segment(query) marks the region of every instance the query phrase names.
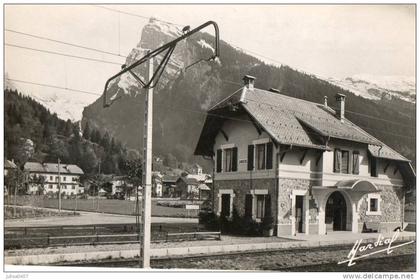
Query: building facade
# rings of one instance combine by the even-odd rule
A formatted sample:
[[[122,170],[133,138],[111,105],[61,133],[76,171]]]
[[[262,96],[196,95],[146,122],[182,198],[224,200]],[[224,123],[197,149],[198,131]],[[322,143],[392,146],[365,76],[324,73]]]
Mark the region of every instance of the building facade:
[[[215,105],[209,111],[194,154],[213,158],[216,172],[213,181],[213,199],[214,211],[220,216],[231,216],[234,208],[242,215],[249,215],[258,222],[268,213],[272,213],[275,221],[275,228],[278,236],[293,235],[297,233],[312,234],[325,234],[330,231],[344,231],[361,232],[373,227],[383,232],[391,231],[403,225],[404,197],[406,190],[415,187],[415,175],[409,160],[399,154],[345,118],[345,96],[337,93],[335,110],[328,106],[327,100],[320,104],[286,96],[276,91],[267,91],[254,88],[254,77],[245,76],[243,87]]]
[[[50,193],[54,194],[59,192],[59,182],[61,187],[61,192],[69,196],[84,193],[84,187],[79,184],[80,180],[80,176],[85,173],[76,165],[68,164],[60,164],[60,173],[59,171],[57,163],[49,163],[27,162],[24,166],[24,170],[28,175],[28,194],[46,194]]]

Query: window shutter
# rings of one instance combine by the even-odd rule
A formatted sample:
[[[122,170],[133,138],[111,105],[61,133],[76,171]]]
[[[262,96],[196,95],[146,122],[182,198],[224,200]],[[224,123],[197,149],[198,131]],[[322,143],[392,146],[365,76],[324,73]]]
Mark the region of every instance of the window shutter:
[[[334,152],[334,172],[339,172],[337,173],[341,172],[341,150],[339,149],[335,149]]]
[[[263,216],[272,216],[271,209],[271,197],[269,194],[265,196],[265,215]]]
[[[267,143],[267,156],[266,169],[272,169],[273,165],[273,143],[271,142],[269,143]]]
[[[371,159],[371,176],[374,177],[378,177],[378,170],[377,166],[378,162],[377,163],[377,158],[376,158],[372,156]]]
[[[216,161],[217,159],[216,166],[216,172],[219,172],[217,173],[221,172],[222,166],[222,151],[223,150],[219,149],[217,151],[217,157]]]
[[[232,171],[237,171],[238,155],[238,148],[236,147],[235,146],[232,150]]]
[[[353,152],[353,174],[359,174],[359,152]]]
[[[250,194],[246,194],[245,199],[245,217],[252,217],[252,208],[253,196]]]
[[[248,159],[247,163],[248,165],[247,170],[250,171],[254,169],[254,145],[248,145]]]

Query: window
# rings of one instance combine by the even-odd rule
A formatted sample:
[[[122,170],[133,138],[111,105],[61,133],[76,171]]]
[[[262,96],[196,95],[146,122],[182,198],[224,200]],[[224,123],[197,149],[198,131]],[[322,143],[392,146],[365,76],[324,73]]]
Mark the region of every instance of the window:
[[[255,149],[256,169],[259,170],[272,169],[273,165],[273,144],[274,143],[270,142],[269,143],[250,145],[248,147],[248,170],[254,170],[254,151]]]
[[[349,173],[349,151],[342,151],[342,167],[341,172],[347,174]]]
[[[359,156],[359,152],[357,151],[353,151],[353,161],[352,170],[353,174],[359,174],[359,167],[360,163]]]
[[[232,170],[233,153],[233,149],[225,149],[225,153],[224,170],[226,172],[231,172]]]
[[[256,218],[259,219],[263,218],[265,214],[265,195],[256,195]]]
[[[380,194],[374,193],[372,194],[368,194],[367,203],[368,203],[367,208],[366,214],[369,215],[379,215],[381,214],[380,207],[380,203],[381,199],[380,198]]]
[[[335,149],[334,152],[334,167],[333,172],[338,173],[350,174],[350,164],[349,151],[347,151],[339,149]]]
[[[73,184],[72,189],[75,189],[75,186]]]
[[[58,175],[57,177],[56,175],[55,180],[58,181],[59,179]]]
[[[369,207],[369,211],[372,212],[377,212],[378,210],[378,199],[376,198],[371,198],[370,200]]]
[[[50,181],[53,181],[53,176],[50,176]]]
[[[49,188],[50,189],[54,188],[53,187],[50,183]]]
[[[63,181],[66,181],[66,177],[64,175],[63,177]]]
[[[265,169],[265,162],[266,164],[265,157],[265,149],[266,145],[264,144],[260,144],[256,145],[256,153],[257,165],[257,169]]]
[[[232,172],[237,171],[238,157],[238,149],[237,147],[233,147],[231,148],[221,149],[217,150],[216,168],[216,172],[222,172],[222,168],[224,172]],[[223,163],[223,169],[222,167],[222,162]]]

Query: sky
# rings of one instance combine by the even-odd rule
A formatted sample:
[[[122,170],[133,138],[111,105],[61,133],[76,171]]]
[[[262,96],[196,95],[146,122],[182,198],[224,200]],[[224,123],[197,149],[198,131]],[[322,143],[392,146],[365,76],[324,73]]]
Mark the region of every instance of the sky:
[[[6,45],[5,50],[5,71],[9,78],[23,80],[100,93],[107,78],[118,71],[125,60],[124,56],[139,42],[142,28],[148,22],[147,18],[151,16],[182,25],[198,26],[208,20],[216,20],[220,29],[221,39],[254,54],[270,58],[264,60],[276,64],[283,63],[293,68],[323,77],[333,77],[339,79],[358,74],[365,74],[377,76],[415,76],[415,5],[228,5],[169,5],[106,5],[106,7],[142,16],[138,17],[118,13],[105,9],[99,5],[6,5],[4,26],[6,30],[16,31],[81,45],[117,54],[110,55],[55,43],[26,36],[9,31],[5,32],[5,43],[103,60],[111,63],[88,61],[38,52]],[[24,88],[36,92],[40,87],[25,84]],[[97,99],[92,96],[85,98]]]

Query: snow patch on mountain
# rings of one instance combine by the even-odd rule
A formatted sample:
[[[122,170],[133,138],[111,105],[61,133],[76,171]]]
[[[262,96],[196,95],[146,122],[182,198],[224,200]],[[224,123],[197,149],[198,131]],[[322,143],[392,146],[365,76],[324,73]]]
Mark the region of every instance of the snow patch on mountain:
[[[120,88],[127,94],[129,93],[129,88],[137,82],[133,76],[128,72],[125,72],[125,73],[121,75],[119,79],[118,86]]]
[[[211,52],[215,52],[214,48],[208,43],[203,39],[202,39],[198,41],[198,44],[203,48],[207,48],[211,50],[213,51]]]
[[[151,27],[162,33],[163,33],[169,36],[178,37],[182,35],[182,31],[175,25],[161,20],[156,17],[151,17],[149,23],[150,27]]]
[[[58,117],[64,120],[70,119],[73,122],[82,120],[82,113],[84,108],[96,100],[99,96],[78,92],[60,90],[48,88],[44,88],[40,89],[24,86],[19,85],[19,88],[12,83],[8,84],[8,88],[12,89],[16,89],[23,94],[30,97],[48,109],[51,113],[56,113]]]
[[[333,77],[326,78],[318,77],[335,85],[352,92],[356,95],[363,97],[367,99],[376,100],[397,98],[408,102],[415,103],[416,101],[416,86],[414,77],[406,76],[383,76],[363,74],[355,75],[343,79],[331,78]]]

